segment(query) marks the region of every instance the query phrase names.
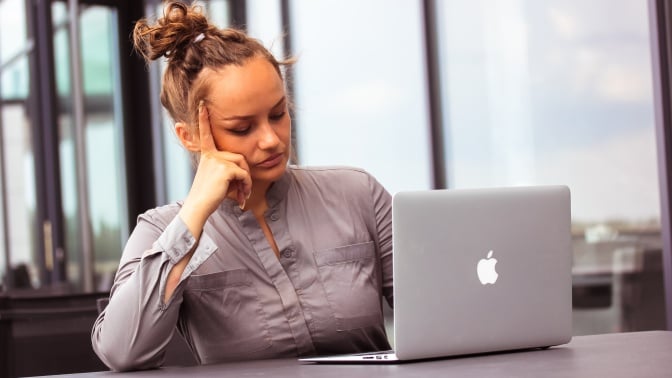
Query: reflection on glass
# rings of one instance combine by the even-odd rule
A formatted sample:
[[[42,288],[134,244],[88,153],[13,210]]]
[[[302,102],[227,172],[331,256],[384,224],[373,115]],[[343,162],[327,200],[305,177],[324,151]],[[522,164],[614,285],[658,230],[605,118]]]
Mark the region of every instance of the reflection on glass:
[[[6,256],[9,256],[9,250],[5,247],[9,247],[9,243],[6,243],[7,237],[5,230],[6,223],[5,220],[6,214],[3,201],[0,199],[0,241],[6,241],[4,242],[0,242],[0,292],[8,285],[6,273],[7,260]],[[5,181],[2,174],[0,174],[0,195],[4,195],[4,189]],[[0,104],[0,113],[2,113],[2,107]],[[0,92],[0,100],[2,99],[1,90]],[[2,118],[0,118],[0,126],[1,126]],[[0,145],[0,151],[4,147]],[[2,128],[0,127],[0,133],[2,132]],[[2,156],[0,156],[0,161],[1,163]]]
[[[25,5],[23,0],[2,0],[0,4],[0,72],[2,76],[0,80],[1,86],[0,91],[5,100],[20,98],[26,98],[28,94],[28,60],[26,59],[28,46],[26,35]]]
[[[443,80],[449,186],[470,187],[539,184],[566,184],[571,188],[574,242],[574,321],[576,334],[664,328],[664,309],[661,262],[660,214],[653,111],[647,3],[603,0],[588,3],[581,1],[544,2],[511,0],[497,2],[448,0],[439,4]]]
[[[86,124],[86,152],[90,215],[94,240],[95,274],[98,290],[108,290],[111,286],[111,282],[122,252],[122,239],[126,239],[128,226],[126,222],[125,170],[123,157],[121,100],[118,96],[120,83],[118,52],[116,16],[115,9],[99,6],[92,6],[85,9],[81,14],[81,45]]]
[[[83,7],[79,20],[82,33],[80,43],[85,109],[85,136],[89,216],[93,235],[95,289],[108,291],[122,251],[122,241],[126,236],[126,206],[120,101],[118,94],[119,79],[116,34],[116,15],[113,9],[101,6]],[[82,252],[78,214],[75,155],[74,121],[70,87],[69,40],[67,24],[58,22],[68,15],[64,4],[56,2],[52,7],[55,29],[54,39],[59,105],[60,152],[63,195],[63,208],[66,224],[66,244],[68,248],[68,278],[74,286],[81,286],[83,273]]]
[[[388,1],[318,1],[299,0],[291,2],[292,41],[295,53],[299,59],[295,67],[295,91],[298,155],[301,165],[348,165],[361,167],[374,174],[391,193],[404,189],[425,189],[431,187],[431,170],[425,75],[424,45],[421,6],[420,2],[396,1],[392,7]]]
[[[36,210],[34,157],[31,145],[31,124],[25,108],[29,90],[28,69],[28,42],[26,37],[25,4],[20,0],[0,1],[0,121],[3,144],[0,148],[4,162],[5,174],[4,190],[6,208],[0,210],[6,224],[2,225],[2,247],[0,247],[0,279],[4,279],[7,268],[12,270],[13,282],[6,282],[9,287],[18,288],[37,287],[41,285],[41,258],[35,242],[36,236],[35,214]]]
[[[36,209],[34,175],[35,169],[30,137],[31,126],[27,118],[23,103],[2,104],[3,145],[1,147],[5,164],[5,172],[7,180],[5,184],[7,209],[4,209],[7,217],[10,245],[10,255],[9,268],[19,274],[14,274],[15,282],[9,286],[19,288],[38,287],[42,284],[40,276],[39,252],[35,243],[36,237],[35,213]]]
[[[78,209],[77,200],[78,193],[76,179],[74,129],[74,119],[72,113],[72,99],[70,69],[69,36],[66,4],[62,2],[53,2],[52,7],[52,15],[54,30],[54,54],[57,98],[58,106],[59,150],[62,196],[62,208],[64,212],[66,257],[67,264],[66,273],[68,280],[74,287],[81,287],[83,278],[83,268],[81,264],[81,247],[79,235]]]

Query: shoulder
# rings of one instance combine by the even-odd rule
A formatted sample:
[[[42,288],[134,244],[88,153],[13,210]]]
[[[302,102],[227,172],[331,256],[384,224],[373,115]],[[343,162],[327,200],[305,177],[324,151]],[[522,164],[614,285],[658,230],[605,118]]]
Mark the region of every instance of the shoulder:
[[[333,196],[341,198],[349,198],[358,197],[364,200],[369,200],[386,191],[373,175],[361,168],[344,166],[332,166],[302,167],[290,166],[289,171],[293,178],[293,187],[299,192],[306,194],[310,193],[328,197]]]
[[[137,219],[138,223],[144,221],[163,229],[173,220],[178,213],[181,207],[181,202],[176,202],[151,209],[139,215]]]
[[[368,185],[373,176],[365,170],[361,168],[345,166],[320,166],[310,167],[290,166],[289,170],[294,177],[299,182],[310,181],[321,184],[327,182],[332,185],[348,187],[354,184],[363,184]]]

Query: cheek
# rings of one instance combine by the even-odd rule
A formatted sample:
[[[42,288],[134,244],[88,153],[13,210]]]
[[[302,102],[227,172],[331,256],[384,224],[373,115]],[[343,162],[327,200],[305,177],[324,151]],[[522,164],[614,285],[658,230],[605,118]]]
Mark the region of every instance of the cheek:
[[[287,145],[289,145],[289,142],[291,138],[291,120],[288,116],[285,121],[281,124],[281,126],[278,131],[278,137]]]
[[[218,151],[223,151],[235,153],[245,155],[244,144],[245,146],[244,138],[237,138],[227,135],[223,132],[219,131],[213,131],[213,137],[215,145]]]

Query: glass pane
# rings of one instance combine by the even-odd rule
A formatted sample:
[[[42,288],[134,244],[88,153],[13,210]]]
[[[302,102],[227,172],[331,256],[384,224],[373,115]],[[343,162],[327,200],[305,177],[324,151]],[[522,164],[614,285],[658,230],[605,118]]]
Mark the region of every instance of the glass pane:
[[[36,211],[35,172],[31,135],[31,123],[28,117],[25,101],[29,91],[28,62],[28,43],[26,35],[26,27],[25,2],[20,0],[0,0],[0,109],[2,141],[0,152],[4,161],[5,177],[3,183],[5,209],[0,204],[2,245],[0,247],[0,279],[13,288],[27,288],[41,286],[41,257],[37,248],[35,216]],[[12,269],[13,282],[6,282],[7,269]]]
[[[1,147],[5,165],[6,183],[6,205],[5,213],[9,235],[4,236],[9,238],[8,243],[11,249],[9,254],[10,258],[9,265],[13,271],[14,281],[8,286],[16,288],[23,288],[38,287],[42,284],[40,278],[39,252],[35,243],[36,235],[35,214],[36,210],[34,157],[31,145],[31,126],[23,103],[4,103],[0,108],[2,112],[2,137],[4,143]]]
[[[88,205],[93,240],[95,289],[108,291],[122,251],[122,242],[127,236],[127,229],[125,168],[122,137],[119,65],[116,22],[116,14],[113,9],[101,6],[83,7],[80,16],[80,49],[84,92],[86,177],[89,201]],[[69,31],[67,27],[67,9],[64,3],[55,2],[52,7],[55,28],[54,43],[59,103],[60,150],[64,216],[66,221],[66,244],[68,248],[68,278],[74,286],[81,286],[83,274],[81,237],[78,213],[78,196],[73,109],[71,84]]]
[[[19,98],[23,98],[27,97],[29,84],[28,77],[28,61],[26,57],[27,50],[25,5],[23,0],[2,0],[0,4],[0,78],[1,86],[0,90],[5,100]]]
[[[170,117],[166,111],[162,111],[162,134],[164,146],[164,165],[166,193],[168,203],[184,199],[187,195],[191,186],[191,182],[193,178],[193,169],[190,156],[186,149],[182,146],[174,132],[174,124]],[[156,88],[156,94],[158,97],[160,89]]]
[[[449,186],[466,187],[541,184],[566,184],[571,188],[574,243],[574,316],[575,334],[584,334],[665,328],[661,258],[660,216],[652,92],[647,2],[602,0],[589,2],[575,0],[542,2],[527,0],[509,0],[496,2],[448,0],[439,2],[444,98]]]
[[[291,2],[292,42],[299,60],[295,67],[295,91],[298,155],[300,163],[304,165],[344,165],[359,166],[374,174],[389,191],[393,192],[404,189],[426,189],[432,186],[425,76],[424,44],[421,3],[408,1],[319,1],[297,0]]]
[[[269,1],[267,0],[249,0],[246,2],[247,22],[247,31],[249,35],[260,40],[264,46],[268,48],[274,55],[278,59],[283,58],[283,35],[281,15],[280,0]]]
[[[8,277],[6,276],[9,252],[8,248],[10,243],[7,243],[7,233],[4,229],[8,222],[5,222],[6,214],[4,203],[4,189],[5,182],[4,177],[4,172],[0,171],[0,193],[3,197],[0,200],[0,271],[0,292],[3,291],[8,283]],[[5,157],[1,155],[1,151],[4,151],[4,146],[0,143],[0,163],[4,167],[2,160]],[[0,132],[1,134],[3,129],[2,124],[4,116],[0,120]],[[0,114],[4,113],[4,107],[0,104]],[[0,102],[2,97],[0,92]]]
[[[74,120],[72,115],[71,66],[67,8],[65,2],[53,2],[52,7],[52,14],[54,30],[54,52],[57,100],[58,104],[59,150],[61,181],[61,192],[65,226],[66,266],[66,274],[69,282],[75,287],[80,287],[82,283],[83,267],[81,263],[82,256],[79,232],[78,209],[77,198],[78,198],[74,133]]]
[[[85,100],[87,176],[88,180],[90,216],[93,234],[95,261],[95,273],[97,288],[101,290],[109,290],[122,250],[122,242],[127,236],[125,164],[123,158],[123,134],[119,64],[117,36],[116,11],[111,8],[100,6],[92,6],[85,9],[80,16],[82,69]]]
[[[227,0],[210,0],[205,3],[205,8],[209,17],[210,21],[219,27],[225,27],[229,25],[230,15],[230,2]]]

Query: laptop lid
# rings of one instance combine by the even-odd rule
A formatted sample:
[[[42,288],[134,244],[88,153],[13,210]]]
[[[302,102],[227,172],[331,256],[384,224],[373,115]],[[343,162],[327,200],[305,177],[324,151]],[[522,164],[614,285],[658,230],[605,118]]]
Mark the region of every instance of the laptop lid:
[[[571,267],[572,261],[570,199],[569,189],[565,185],[503,188],[399,192],[393,197],[394,299],[394,340],[396,356],[402,360],[550,346],[568,342],[572,336]]]

